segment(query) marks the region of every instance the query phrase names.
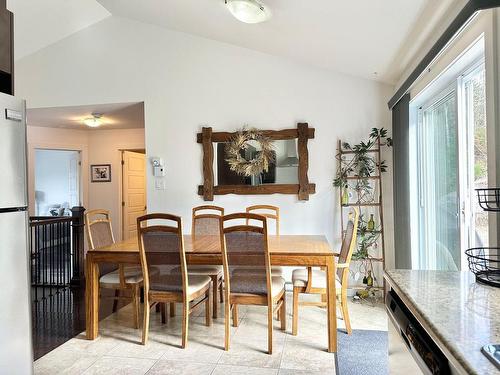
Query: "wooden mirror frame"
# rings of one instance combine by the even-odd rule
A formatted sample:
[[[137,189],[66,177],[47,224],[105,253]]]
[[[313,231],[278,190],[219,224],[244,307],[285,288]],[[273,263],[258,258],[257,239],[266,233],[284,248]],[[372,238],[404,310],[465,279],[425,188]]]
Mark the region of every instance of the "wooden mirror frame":
[[[214,155],[213,143],[229,142],[236,132],[213,132],[211,127],[203,127],[202,132],[197,134],[197,142],[203,145],[203,185],[198,186],[198,194],[202,196],[205,201],[213,201],[215,195],[235,194],[242,195],[287,194],[297,194],[299,200],[308,200],[310,194],[315,194],[315,183],[309,183],[308,176],[308,140],[314,138],[315,128],[309,128],[308,123],[298,123],[296,129],[288,129],[276,131],[272,130],[264,130],[262,133],[273,140],[281,140],[298,139],[298,156],[299,160],[298,171],[298,184],[268,184],[255,186],[247,185],[224,185],[214,186],[214,173],[213,169]]]

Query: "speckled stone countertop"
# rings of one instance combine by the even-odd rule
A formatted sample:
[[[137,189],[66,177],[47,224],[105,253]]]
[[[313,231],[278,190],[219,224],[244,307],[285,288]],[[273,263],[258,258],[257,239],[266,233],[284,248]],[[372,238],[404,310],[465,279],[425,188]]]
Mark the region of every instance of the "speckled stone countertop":
[[[452,363],[459,366],[469,374],[500,374],[500,372],[481,351],[482,346],[489,344],[500,344],[500,288],[491,287],[475,282],[474,274],[467,272],[430,271],[408,270],[391,270],[385,272],[385,278],[423,326]]]

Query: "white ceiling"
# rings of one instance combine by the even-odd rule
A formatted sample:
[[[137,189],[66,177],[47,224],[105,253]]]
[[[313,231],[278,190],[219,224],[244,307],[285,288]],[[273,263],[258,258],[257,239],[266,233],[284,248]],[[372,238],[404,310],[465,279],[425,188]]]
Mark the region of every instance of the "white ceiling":
[[[262,0],[271,10],[273,15],[270,20],[262,24],[252,25],[242,23],[233,18],[224,5],[224,0],[131,0],[98,0],[111,14],[137,20],[276,55],[288,57],[312,65],[366,78],[392,83],[396,81],[400,73],[391,68],[391,64],[402,46],[421,13],[434,0]]]
[[[456,0],[400,0],[263,0],[274,15],[266,23],[251,25],[238,22],[227,10],[222,0],[16,0],[7,0],[8,6],[15,14],[15,50],[16,60],[25,57],[41,49],[112,15],[120,16],[275,55],[285,57],[314,66],[389,83],[397,82],[414,53],[423,43],[420,30],[415,36],[415,31],[436,21],[429,16]]]
[[[62,107],[43,108],[27,109],[27,125],[34,126],[88,130],[104,130],[119,129],[144,128],[144,105],[141,101],[140,103],[128,103],[108,104]],[[82,123],[84,119],[91,117],[92,113],[97,113],[102,114],[103,125],[97,128],[90,128]]]
[[[109,12],[94,0],[7,0],[7,8],[14,13],[14,23],[15,27],[14,32],[15,43],[14,45],[15,59],[18,60],[89,26],[105,18],[111,16]]]

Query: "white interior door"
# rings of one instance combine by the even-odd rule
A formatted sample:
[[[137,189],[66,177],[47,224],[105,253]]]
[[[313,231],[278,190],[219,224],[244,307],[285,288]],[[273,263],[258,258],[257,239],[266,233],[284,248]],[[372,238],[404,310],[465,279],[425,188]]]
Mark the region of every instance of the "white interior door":
[[[122,238],[125,240],[136,236],[137,230],[136,219],[146,213],[146,160],[144,154],[127,151],[122,151],[122,178],[123,184],[122,199],[123,225]]]

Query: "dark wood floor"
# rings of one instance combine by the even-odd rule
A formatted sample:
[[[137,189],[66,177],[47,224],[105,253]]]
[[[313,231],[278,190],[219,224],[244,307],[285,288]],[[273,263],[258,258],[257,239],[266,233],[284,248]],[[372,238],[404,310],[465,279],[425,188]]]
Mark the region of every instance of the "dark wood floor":
[[[32,325],[34,356],[35,360],[39,358],[85,330],[85,297],[84,288],[67,288],[57,289],[42,289],[40,288],[32,290]],[[103,319],[112,313],[112,307],[113,303],[112,299],[102,298],[100,305],[99,319]],[[112,290],[102,290],[103,296],[113,295]]]

